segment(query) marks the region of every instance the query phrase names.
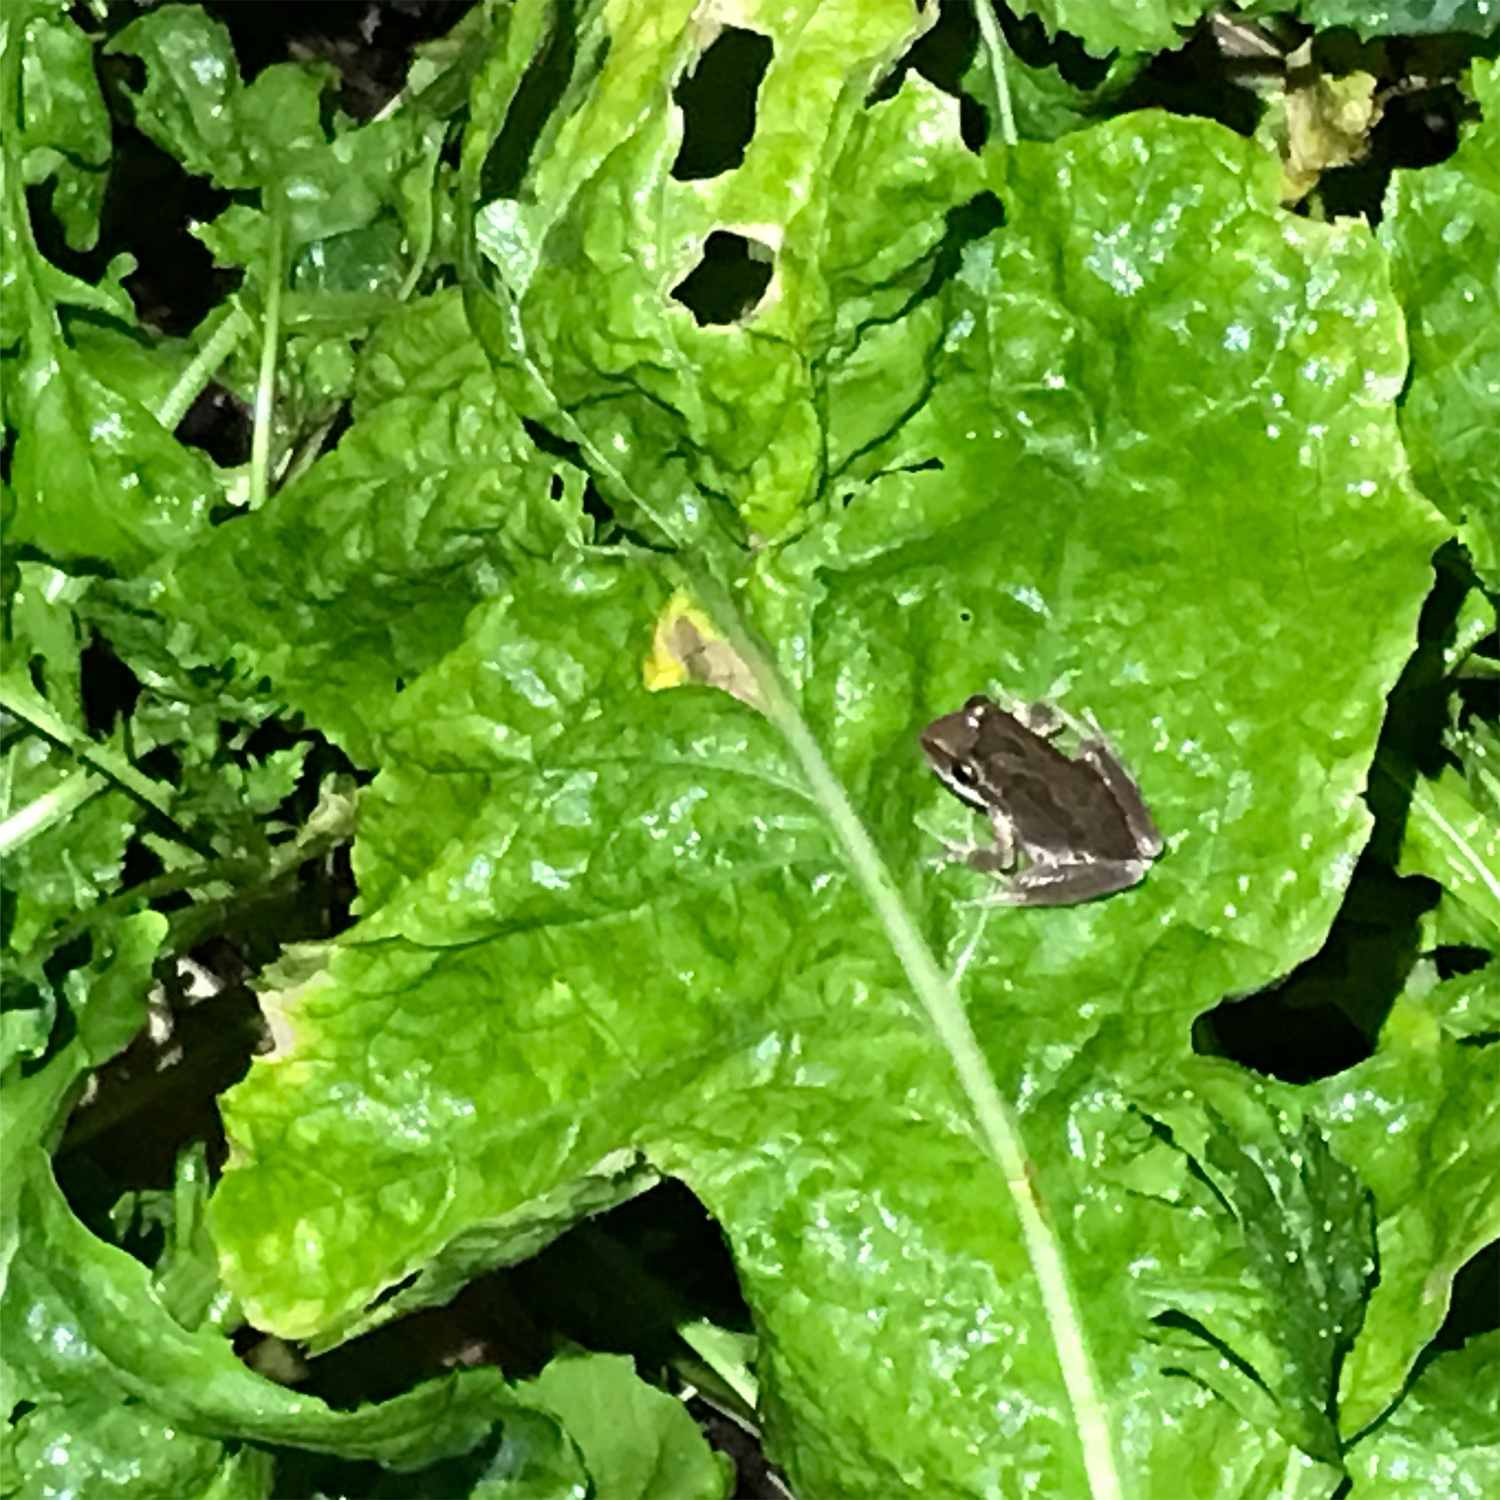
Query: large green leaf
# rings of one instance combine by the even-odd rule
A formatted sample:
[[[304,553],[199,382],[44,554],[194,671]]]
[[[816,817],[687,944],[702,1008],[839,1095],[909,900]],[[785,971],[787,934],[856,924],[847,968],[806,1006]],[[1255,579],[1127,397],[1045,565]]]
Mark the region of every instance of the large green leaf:
[[[712,183],[697,223],[759,223],[785,292],[731,328],[702,327],[669,295],[695,251],[670,126],[643,106],[694,60],[687,32],[626,30],[543,131],[526,194],[487,218],[512,317],[469,298],[517,397],[571,438],[614,499],[691,530],[694,478],[725,495],[720,518],[802,531],[761,554],[740,590],[838,775],[864,813],[907,905],[961,991],[991,1078],[1019,1106],[1034,1175],[1069,1262],[1119,1458],[1143,1490],[1250,1496],[1284,1480],[1290,1447],[1273,1425],[1163,1368],[1149,1321],[1212,1274],[1242,1278],[1249,1249],[1236,1217],[1178,1210],[1202,1191],[1129,1112],[1131,1090],[1189,1054],[1192,1019],[1223,995],[1264,986],[1319,946],[1370,823],[1360,799],[1387,693],[1411,645],[1439,526],[1407,482],[1392,409],[1406,355],[1381,256],[1366,231],[1282,216],[1273,162],[1216,126],[1146,116],[966,164],[954,113],[918,82],[866,107],[863,80],[899,29],[818,52],[818,26],[767,30],[805,67],[794,94],[766,84],[745,167]],[[647,694],[639,669],[675,576],[652,555],[567,553],[514,571],[505,594],[475,609],[463,640],[398,698],[376,746],[382,771],[364,805],[357,865],[369,914],[317,971],[267,998],[279,1046],[225,1102],[235,1155],[212,1209],[228,1278],[264,1327],[327,1339],[364,1325],[380,1291],[481,1236],[498,1262],[561,1227],[548,1201],[637,1154],[692,1185],[725,1227],[761,1334],[768,1419],[799,1485],[812,1495],[1081,1493],[1085,1479],[1045,1311],[1009,1195],[896,958],[829,832],[830,807],[762,716],[703,687]],[[1140,890],[1074,910],[976,911],[982,877],[924,866],[934,846],[917,821],[968,828],[914,750],[921,723],[987,687],[1094,711],[1138,776],[1169,845]],[[1327,1407],[1330,1356],[1275,1351],[1276,1331],[1247,1321],[1292,1402]],[[911,195],[911,126],[920,125],[934,190]],[[776,144],[797,193],[754,156]],[[1303,1482],[1326,1494],[1338,1470],[1308,1466]],[[1126,1188],[1156,1172],[1158,1195]]]
[[[1471,83],[1485,118],[1468,129],[1456,155],[1438,166],[1394,173],[1380,238],[1392,256],[1394,280],[1408,320],[1412,350],[1412,381],[1401,409],[1402,430],[1418,485],[1456,522],[1464,523],[1462,533],[1482,577],[1492,588],[1500,583],[1500,467],[1494,461],[1493,434],[1500,422],[1500,289],[1494,271],[1500,255],[1500,65],[1476,61]]]

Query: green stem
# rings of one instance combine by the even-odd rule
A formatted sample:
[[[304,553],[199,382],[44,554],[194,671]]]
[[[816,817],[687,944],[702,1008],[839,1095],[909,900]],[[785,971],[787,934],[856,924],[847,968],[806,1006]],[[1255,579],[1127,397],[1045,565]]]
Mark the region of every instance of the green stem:
[[[982,41],[989,63],[989,70],[993,88],[993,104],[1002,142],[1008,146],[1017,145],[1019,139],[1015,123],[1007,73],[1006,60],[1009,49],[1002,36],[993,9],[988,0],[979,0],[976,8]]]
[[[0,856],[10,854],[47,828],[67,817],[107,785],[105,778],[97,773],[80,767],[52,789],[11,814],[0,823]]]
[[[176,827],[180,827],[172,814],[170,797],[163,785],[145,776],[121,754],[72,730],[39,695],[12,680],[0,681],[0,706],[101,773],[127,790],[160,814]]]
[[[279,351],[283,269],[286,229],[285,205],[277,201],[270,204],[271,242],[266,271],[264,317],[261,358],[255,400],[250,472],[250,509],[258,509],[265,503],[269,490],[269,462],[277,359]]]
[[[227,307],[212,333],[157,407],[155,414],[159,422],[169,432],[175,430],[193,403],[248,329],[248,323],[238,306]]]

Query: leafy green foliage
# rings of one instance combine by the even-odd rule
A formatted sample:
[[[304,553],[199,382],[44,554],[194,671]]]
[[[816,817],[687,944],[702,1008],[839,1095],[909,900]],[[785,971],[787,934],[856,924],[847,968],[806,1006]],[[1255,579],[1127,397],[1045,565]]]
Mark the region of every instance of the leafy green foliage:
[[[1012,8],[1019,14],[1035,15],[1043,21],[1050,32],[1066,31],[1078,37],[1090,51],[1100,56],[1115,50],[1126,52],[1153,52],[1178,46],[1186,33],[1212,6],[1204,0],[1139,0],[1126,6],[1107,0],[1023,0]]]
[[[50,206],[62,224],[70,248],[87,251],[96,243],[110,151],[110,125],[94,69],[91,42],[65,13],[50,14],[38,6],[34,23],[25,31],[21,55],[22,72],[20,133],[23,177],[28,186],[54,179]],[[15,7],[23,17],[27,6]]]
[[[1417,480],[1453,520],[1465,523],[1463,533],[1477,569],[1493,587],[1500,578],[1500,482],[1488,437],[1500,417],[1500,290],[1486,270],[1500,258],[1500,183],[1495,180],[1495,159],[1500,146],[1500,66],[1478,61],[1472,72],[1474,93],[1485,114],[1450,161],[1427,171],[1397,172],[1392,181],[1382,233],[1408,313],[1412,344],[1412,384],[1402,411],[1403,432]]]
[[[727,1459],[717,1462],[682,1405],[639,1379],[624,1358],[596,1355],[577,1358],[559,1357],[523,1389],[543,1407],[555,1413],[580,1447],[597,1493],[632,1500],[719,1500],[729,1494]]]
[[[1294,9],[1307,23],[1320,29],[1349,26],[1363,37],[1412,35],[1417,36],[1468,33],[1483,37],[1494,35],[1500,28],[1500,20],[1486,0],[1384,0],[1376,6],[1361,0],[1298,0],[1294,6],[1285,6],[1277,1],[1262,8],[1272,10]]]
[[[1202,17],[1202,4],[1016,6],[1113,61],[1085,87],[1053,62],[1026,64],[983,16],[947,71],[920,51],[937,10],[838,0],[746,12],[744,135],[708,174],[686,88],[714,40],[693,0],[476,6],[365,124],[335,105],[327,62],[242,68],[229,28],[193,5],[74,12],[33,0],[0,16],[4,256],[6,655],[0,674],[5,1003],[0,1015],[1,1492],[535,1496],[725,1496],[734,1477],[655,1374],[734,1355],[705,1389],[757,1420],[800,1496],[1424,1493],[1482,1489],[1494,1470],[1493,1332],[1454,1327],[1453,1286],[1500,1235],[1496,838],[1493,465],[1486,462],[1495,69],[1472,69],[1478,120],[1451,162],[1398,175],[1380,228],[1285,213],[1265,143],[1125,101]],[[1140,785],[1167,845],[1139,887],[1074,908],[995,909],[979,872],[933,859],[977,824],[920,763],[921,727],[979,691],[1095,719]],[[672,1177],[689,1187],[725,1237],[747,1316],[703,1332],[705,1309],[663,1297],[636,1363],[505,1300],[506,1277],[581,1223]],[[241,278],[187,340],[163,338],[136,316],[123,258],[52,261],[97,239],[115,119],[233,201],[194,233]],[[67,1131],[79,1096],[130,1072],[142,1030],[206,1019],[232,1044],[231,994],[254,978],[267,1046],[210,1081],[229,1144],[186,1124],[154,1173],[119,1182],[102,1143]],[[1278,985],[1351,1023],[1364,1050],[1294,1086],[1219,1055],[1204,1015]],[[502,1304],[500,1349],[472,1332],[349,1396],[333,1361],[458,1310],[478,1283]],[[227,471],[179,438],[181,416],[213,377],[253,412],[250,466]],[[1462,9],[1394,7],[1369,30],[1472,25]],[[960,82],[986,115],[985,144],[965,128]],[[592,1301],[633,1295],[606,1262]]]

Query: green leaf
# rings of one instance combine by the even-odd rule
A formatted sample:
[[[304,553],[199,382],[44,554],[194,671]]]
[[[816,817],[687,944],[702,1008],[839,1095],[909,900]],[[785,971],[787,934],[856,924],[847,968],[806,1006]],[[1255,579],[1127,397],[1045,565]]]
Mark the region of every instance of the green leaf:
[[[58,310],[68,304],[132,324],[133,306],[117,281],[134,265],[127,256],[112,262],[104,284],[94,288],[52,266],[38,251],[26,210],[18,135],[7,131],[1,146],[0,246],[8,272],[0,285],[0,348],[19,344],[9,377],[5,421],[16,430],[10,477],[15,499],[7,520],[8,545],[42,548],[52,560],[85,559],[124,570],[135,570],[184,540],[205,521],[217,488],[202,456],[177,444],[151,412],[99,379],[65,337]],[[21,50],[8,46],[0,55],[0,112],[14,118],[22,83]]]
[[[221,528],[177,565],[167,606],[200,629],[203,651],[235,658],[242,671],[271,678],[282,695],[364,764],[372,762],[374,733],[387,717],[400,689],[460,640],[467,611],[506,588],[509,572],[529,557],[546,557],[563,539],[583,535],[582,476],[567,463],[540,455],[500,396],[486,362],[469,335],[460,297],[450,292],[394,314],[364,351],[357,420],[335,449],[258,512]]]
[[[145,87],[138,92],[125,89],[133,101],[137,127],[192,172],[208,176],[227,189],[259,186],[296,154],[326,143],[319,112],[321,94],[337,77],[328,65],[279,64],[263,70],[249,87],[243,85],[228,28],[196,6],[171,4],[157,7],[120,30],[105,47],[106,53],[138,57],[145,66]]]
[[[1445,766],[1436,777],[1418,776],[1412,788],[1399,869],[1404,874],[1422,874],[1436,880],[1463,902],[1488,929],[1491,947],[1500,949],[1500,825],[1493,805],[1477,804],[1463,773],[1453,766]]]
[[[163,5],[141,16],[114,36],[104,50],[138,57],[145,66],[145,87],[132,95],[138,127],[188,168],[229,189],[261,188],[266,214],[236,204],[201,235],[224,263],[252,265],[263,260],[276,209],[283,209],[291,249],[306,248],[291,270],[293,286],[396,294],[424,259],[431,240],[431,192],[443,124],[410,110],[357,127],[339,118],[330,139],[322,120],[322,95],[338,78],[329,64],[277,64],[262,70],[249,85],[242,82],[227,27],[195,6]],[[400,252],[412,252],[414,264],[405,264]]]
[[[47,1402],[26,1413],[8,1433],[0,1453],[0,1493],[23,1500],[66,1494],[141,1500],[270,1500],[274,1466],[270,1455],[250,1449],[235,1450],[211,1438],[186,1431],[138,1403],[123,1404],[98,1396],[83,1395],[70,1402]]]
[[[0,1155],[7,1165],[0,1179],[0,1323],[14,1257],[31,1227],[23,1218],[26,1177],[23,1162],[40,1148],[53,1146],[84,1074],[121,1050],[144,1022],[146,989],[168,922],[152,911],[118,921],[108,932],[91,934],[89,959],[66,974],[64,985],[73,1023],[70,1033],[41,1067],[25,1065],[51,1040],[56,1017],[55,1001],[41,978],[36,987],[43,991],[29,1035],[8,1024],[0,1036],[6,1047],[0,1055]],[[19,1396],[14,1367],[21,1357],[18,1346],[0,1350],[0,1409],[10,1412]],[[8,1020],[15,1015],[16,965],[5,966],[5,1000]]]
[[[16,1394],[27,1399],[86,1399],[110,1391],[145,1402],[159,1416],[192,1432],[267,1442],[287,1443],[408,1468],[473,1447],[508,1406],[503,1379],[494,1370],[478,1369],[430,1382],[396,1399],[350,1411],[334,1411],[312,1397],[298,1395],[249,1372],[217,1330],[185,1331],[168,1315],[153,1293],[147,1268],[88,1233],[62,1199],[43,1153],[32,1151],[11,1157],[10,1173],[21,1178],[21,1241],[0,1308],[6,1359],[18,1379]]]
[[[12,545],[31,543],[56,559],[98,560],[130,572],[180,545],[205,524],[218,490],[203,456],[178,444],[145,409],[98,380],[65,348],[49,342],[36,349],[22,373],[23,398],[11,409],[19,427],[11,472],[19,506],[12,533]],[[50,379],[39,378],[48,358],[57,361]]]
[[[1382,1032],[1379,1050],[1369,1060],[1317,1084],[1321,1116],[1338,1157],[1355,1167],[1376,1198],[1379,1280],[1370,1300],[1363,1329],[1342,1372],[1340,1417],[1345,1434],[1361,1431],[1396,1398],[1415,1361],[1445,1318],[1454,1276],[1473,1255],[1500,1236],[1500,1092],[1496,1091],[1493,1047],[1463,1045],[1442,1035],[1435,1017],[1423,1006],[1399,1000]]]
[[[111,149],[110,121],[94,70],[92,44],[67,14],[39,15],[23,31],[20,138],[24,177],[28,186],[55,179],[50,207],[62,224],[68,245],[77,252],[91,250],[97,241]]]
[[[521,1393],[555,1415],[581,1452],[595,1493],[603,1500],[722,1500],[732,1491],[733,1469],[728,1457],[711,1452],[701,1432],[682,1404],[639,1378],[628,1358],[597,1354],[558,1357],[535,1379],[521,1386]]]
[[[857,338],[860,294],[889,317],[923,293],[944,238],[943,213],[960,207],[975,189],[975,162],[960,139],[957,100],[912,77],[895,98],[866,110],[863,100],[924,23],[906,5],[798,2],[772,26],[774,53],[757,95],[757,129],[738,168],[708,180],[680,181],[671,175],[681,144],[681,117],[656,105],[695,64],[707,44],[689,0],[636,2],[615,18],[592,10],[561,54],[572,70],[542,131],[523,190],[478,202],[481,167],[516,147],[503,116],[529,55],[518,32],[478,86],[463,162],[481,211],[476,229],[499,302],[471,294],[471,319],[508,377],[506,392],[517,408],[585,446],[596,482],[637,523],[714,546],[729,534],[780,534],[816,498],[826,474],[821,365],[832,338]],[[729,253],[775,274],[703,322],[678,298],[696,271],[714,281],[711,236],[741,226]],[[529,6],[524,14],[537,27],[535,76],[555,65],[546,29],[561,23],[549,6]],[[898,397],[873,376],[879,349],[858,351],[859,371],[874,394],[873,427]],[[920,159],[906,149],[913,137],[925,142]]]
[[[1253,10],[1294,10],[1307,24],[1319,30],[1349,26],[1362,37],[1383,36],[1438,35],[1455,32],[1489,36],[1500,30],[1500,20],[1488,0],[1383,0],[1374,6],[1366,0],[1296,0],[1295,5],[1285,6],[1277,0],[1275,4],[1257,4]]]
[[[1379,236],[1391,256],[1394,282],[1406,313],[1412,347],[1412,379],[1401,410],[1402,429],[1417,483],[1461,528],[1478,572],[1492,590],[1500,584],[1500,476],[1489,437],[1500,422],[1500,292],[1490,271],[1500,258],[1500,184],[1495,165],[1500,156],[1500,65],[1479,60],[1472,67],[1472,90],[1484,113],[1483,121],[1467,128],[1456,155],[1435,167],[1394,172]]]
[[[1350,1468],[1357,1482],[1352,1494],[1360,1500],[1424,1500],[1437,1495],[1485,1495],[1500,1487],[1500,1333],[1492,1332],[1472,1338],[1461,1349],[1439,1354],[1423,1368],[1395,1411],[1360,1442],[1350,1455]]]
[[[1309,1120],[1295,1133],[1286,1127],[1259,1142],[1247,1130],[1240,1138],[1219,1119],[1208,1138],[1207,1159],[1221,1179],[1246,1238],[1248,1265],[1265,1290],[1268,1306],[1279,1309],[1283,1358],[1280,1369],[1261,1374],[1291,1416],[1290,1435],[1301,1450],[1335,1464],[1340,1448],[1332,1413],[1338,1370],[1359,1329],[1368,1288],[1375,1276],[1374,1224],[1370,1198],[1356,1174],[1332,1156],[1319,1129]]]
[[[1100,57],[1110,52],[1153,52],[1180,47],[1190,29],[1213,7],[1211,0],[1135,0],[1123,5],[1114,0],[1015,0],[1011,7],[1017,14],[1039,16],[1051,34],[1062,31],[1076,35],[1089,51]]]

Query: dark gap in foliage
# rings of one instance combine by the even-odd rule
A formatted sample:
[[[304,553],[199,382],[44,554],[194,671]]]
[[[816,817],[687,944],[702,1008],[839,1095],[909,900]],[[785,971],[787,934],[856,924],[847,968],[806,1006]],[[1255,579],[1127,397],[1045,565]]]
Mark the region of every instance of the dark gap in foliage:
[[[670,173],[679,180],[709,179],[740,166],[754,132],[758,92],[773,55],[771,39],[759,33],[733,26],[725,28],[701,55],[691,73],[680,80],[672,95],[683,113],[683,133],[679,152]]]
[[[1394,868],[1399,862],[1409,808],[1418,776],[1436,776],[1452,760],[1444,741],[1452,683],[1444,656],[1457,640],[1457,626],[1474,577],[1463,546],[1455,539],[1444,544],[1434,556],[1434,584],[1423,605],[1418,627],[1418,644],[1391,693],[1366,798],[1376,820],[1367,854]]]
[[[909,72],[915,72],[939,89],[957,98],[960,104],[960,131],[963,142],[970,150],[978,150],[990,134],[985,110],[962,88],[962,80],[973,63],[979,41],[977,20],[972,5],[943,5],[933,26],[916,39],[869,93],[864,102],[868,108],[896,96]]]
[[[435,1377],[455,1367],[488,1364],[501,1366],[510,1378],[521,1378],[539,1371],[553,1351],[553,1339],[530,1321],[526,1308],[512,1290],[510,1273],[502,1269],[474,1279],[445,1304],[411,1312],[308,1361],[307,1377],[298,1387],[340,1409],[351,1409],[366,1402],[390,1399],[426,1378]],[[390,1300],[419,1279],[415,1272],[368,1303],[370,1309]]]
[[[1366,160],[1324,172],[1318,183],[1318,198],[1328,216],[1364,216],[1372,225],[1382,222],[1384,201],[1394,170],[1420,169],[1446,160],[1458,147],[1460,121],[1472,104],[1453,82],[1415,92],[1397,94],[1385,99],[1383,115],[1370,136],[1370,150]]]
[[[966,201],[949,209],[944,216],[944,232],[934,256],[932,273],[914,301],[934,295],[957,274],[965,252],[970,245],[987,237],[1006,223],[1006,214],[1003,202],[995,193],[985,190]]]
[[[1500,1329],[1500,1241],[1495,1241],[1478,1251],[1458,1272],[1453,1282],[1449,1309],[1430,1346],[1433,1353],[1458,1349],[1468,1340]]]
[[[165,868],[159,855],[138,837],[133,837],[126,846],[120,883],[123,890],[163,874]]]
[[[93,738],[108,738],[122,714],[128,719],[134,712],[143,687],[134,672],[116,653],[112,645],[95,633],[80,654],[80,687],[86,728]]]
[[[1225,1056],[1290,1083],[1306,1083],[1341,1071],[1370,1056],[1381,1028],[1422,952],[1421,917],[1437,900],[1437,887],[1419,878],[1399,878],[1368,852],[1360,862],[1323,948],[1280,982],[1247,999],[1227,1001],[1200,1017],[1194,1029],[1195,1052]]]
[[[351,4],[344,0],[210,0],[202,7],[226,25],[247,82],[266,67],[284,61],[324,61],[338,69],[341,82],[336,105],[358,120],[370,120],[404,85],[415,46],[447,33],[470,7],[473,0],[383,0],[379,3]]]
[[[1208,27],[1197,31],[1182,49],[1158,53],[1117,99],[1114,114],[1157,107],[1179,115],[1211,118],[1242,135],[1252,134],[1261,114],[1261,103],[1252,90],[1236,85],[1233,68]]]
[[[213,220],[231,201],[230,195],[212,186],[205,178],[192,176],[174,159],[128,123],[132,110],[110,86],[117,64],[136,59],[100,58],[101,81],[112,107],[113,155],[101,212],[100,236],[94,248],[84,253],[70,249],[50,208],[28,193],[38,245],[44,256],[62,269],[92,284],[102,281],[111,258],[125,250],[138,262],[135,270],[123,280],[142,322],[167,334],[182,336],[194,329],[208,312],[222,303],[242,279],[241,271],[215,269],[210,253],[188,230],[189,223]],[[149,213],[140,212],[143,201],[152,205]]]
[[[145,776],[175,788],[180,788],[181,766],[177,748],[169,744],[155,746],[139,757],[136,762],[137,767]]]
[[[702,257],[692,271],[672,289],[671,297],[688,308],[699,326],[721,326],[731,324],[748,314],[760,301],[773,275],[772,254],[767,245],[735,233],[716,229],[706,239]]]
[[[529,169],[532,154],[542,136],[544,126],[560,102],[574,69],[576,54],[577,7],[572,0],[559,0],[548,39],[525,73],[501,129],[488,152],[481,171],[480,190],[482,199],[515,198]]]
[[[733,1500],[784,1500],[792,1493],[790,1485],[780,1469],[769,1462],[759,1438],[698,1395],[685,1402],[690,1414],[707,1435],[712,1447],[729,1456],[735,1466],[736,1482],[732,1492]]]
[[[204,1141],[210,1166],[217,1171],[228,1155],[218,1105],[219,1095],[243,1079],[266,1033],[257,997],[244,982],[251,969],[227,937],[216,937],[192,952],[193,961],[223,986],[217,993],[191,1000],[174,963],[169,960],[157,967],[165,990],[161,1014],[167,1029],[144,1028],[127,1047],[96,1072],[96,1089],[88,1104],[74,1111],[59,1151],[59,1160],[78,1172],[103,1171],[119,1190],[170,1186],[179,1152],[186,1141]]]
[[[532,1260],[513,1268],[515,1293],[537,1325],[591,1349],[633,1354],[646,1365],[667,1360],[677,1351],[675,1329],[681,1316],[702,1316],[722,1326],[748,1332],[751,1325],[730,1254],[718,1224],[684,1184],[669,1179],[636,1198],[569,1230]]]
[[[1488,966],[1493,957],[1486,949],[1465,945],[1442,946],[1434,950],[1433,956],[1439,979],[1445,979],[1480,971]]]
[[[1063,81],[1075,88],[1086,91],[1096,89],[1107,77],[1111,64],[1110,58],[1097,58],[1090,54],[1077,37],[1063,30],[1050,37],[1039,15],[1017,16],[1006,4],[996,5],[996,13],[1004,39],[1020,61],[1031,68],[1055,68]]]
[[[219,727],[220,739],[226,748],[232,748],[232,741],[244,735],[236,753],[245,761],[260,761],[279,751],[289,749],[308,737],[287,721],[279,718],[267,718],[246,732],[245,724],[222,720]]]
[[[173,434],[184,445],[200,449],[219,467],[235,467],[249,460],[253,427],[250,407],[225,386],[212,381],[196,397]]]

